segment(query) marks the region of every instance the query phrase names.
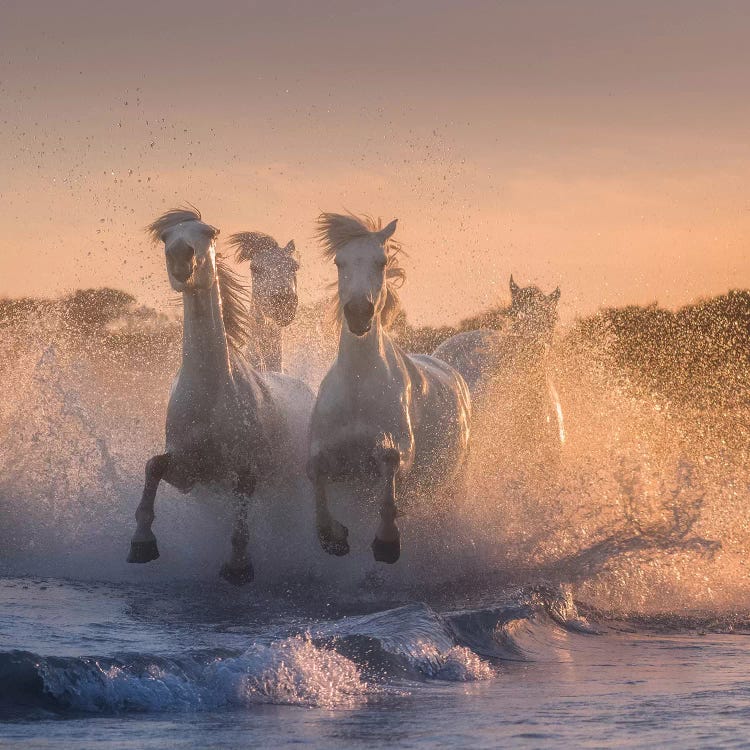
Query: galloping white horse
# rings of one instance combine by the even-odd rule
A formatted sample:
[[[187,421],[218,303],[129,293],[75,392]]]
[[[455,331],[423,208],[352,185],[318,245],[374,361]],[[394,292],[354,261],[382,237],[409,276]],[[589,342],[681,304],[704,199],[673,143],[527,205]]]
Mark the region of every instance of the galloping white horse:
[[[301,474],[304,469],[304,435],[313,399],[311,391],[299,380],[274,372],[259,373],[248,364],[243,354],[251,324],[246,289],[214,249],[218,230],[202,221],[198,211],[174,209],[155,220],[148,229],[153,241],[164,241],[168,276],[173,289],[182,293],[184,309],[183,353],[182,365],[172,387],[166,422],[166,451],[147,461],[144,492],[136,513],[137,528],[132,540],[128,562],[145,563],[160,557],[152,527],[156,491],[162,479],[186,494],[197,484],[217,484],[234,495],[236,511],[229,561],[221,568],[221,576],[237,586],[253,580],[253,569],[248,552],[249,532],[247,522],[248,505],[258,486],[282,472]]]
[[[510,275],[511,302],[508,327],[504,330],[479,329],[458,334],[446,340],[433,352],[434,356],[448,363],[461,373],[469,387],[477,414],[487,407],[500,410],[497,423],[514,433],[516,447],[522,447],[524,453],[551,450],[558,453],[566,439],[562,407],[548,367],[549,351],[557,318],[557,306],[560,296],[559,287],[548,296],[535,286],[519,287]]]
[[[283,357],[282,328],[288,326],[294,319],[298,304],[296,273],[299,269],[299,258],[292,239],[283,249],[270,235],[258,232],[243,232],[230,235],[227,242],[235,251],[236,261],[250,262],[252,285],[252,315],[256,326],[247,355],[254,368],[283,372]]]
[[[400,556],[400,536],[396,521],[401,500],[452,488],[460,481],[468,450],[470,407],[469,391],[460,375],[452,368],[428,355],[406,355],[389,337],[387,329],[399,305],[393,283],[405,277],[398,263],[399,246],[391,240],[397,225],[395,220],[383,228],[366,218],[326,213],[318,218],[318,233],[326,259],[333,259],[338,269],[338,294],[335,302],[341,329],[337,358],[322,382],[311,420],[308,474],[314,484],[316,499],[316,522],[320,543],[327,553],[340,556],[349,553],[348,529],[330,515],[326,490],[329,482],[355,477],[377,482],[380,519],[371,548],[376,560],[394,564]]]

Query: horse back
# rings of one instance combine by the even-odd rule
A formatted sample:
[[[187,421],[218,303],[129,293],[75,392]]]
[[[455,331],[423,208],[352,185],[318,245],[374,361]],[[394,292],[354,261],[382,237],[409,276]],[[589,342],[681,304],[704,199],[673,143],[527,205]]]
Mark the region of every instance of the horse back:
[[[496,369],[500,364],[496,343],[498,336],[496,331],[488,329],[477,329],[452,336],[435,349],[432,356],[441,360],[459,372],[465,381],[471,393],[474,393],[476,388],[487,374]]]

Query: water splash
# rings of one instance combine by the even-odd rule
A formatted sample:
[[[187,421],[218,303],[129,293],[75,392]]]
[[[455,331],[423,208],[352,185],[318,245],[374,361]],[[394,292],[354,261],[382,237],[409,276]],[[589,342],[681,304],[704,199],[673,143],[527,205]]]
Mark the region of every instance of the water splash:
[[[750,484],[742,441],[750,421],[737,403],[731,409],[691,411],[635,387],[622,372],[615,372],[591,343],[556,346],[553,373],[566,416],[567,442],[559,462],[545,463],[527,455],[497,423],[501,409],[477,415],[467,496],[457,506],[436,512],[430,501],[410,510],[403,523],[404,547],[402,563],[389,569],[373,563],[368,549],[372,509],[363,509],[352,529],[353,554],[344,561],[328,559],[317,546],[309,516],[312,506],[303,486],[283,498],[270,498],[256,507],[252,526],[259,584],[311,576],[360,596],[461,585],[467,596],[481,596],[481,590],[542,581],[573,584],[576,596],[605,611],[622,612],[688,608],[731,609],[748,604],[743,552],[750,542],[750,509],[745,501]],[[179,358],[179,340],[161,333],[103,335],[81,341],[47,321],[34,335],[15,339],[4,367],[6,381],[15,384],[0,400],[1,429],[7,437],[0,449],[0,511],[9,521],[0,527],[0,564],[5,571],[147,581],[173,577],[213,579],[228,549],[229,525],[225,500],[209,490],[184,497],[164,485],[159,493],[157,529],[164,559],[137,571],[122,564],[146,458],[160,450],[169,383]],[[290,368],[316,385],[331,354],[313,319],[303,317],[293,325],[287,352]],[[289,540],[274,535],[273,529],[291,532]]]

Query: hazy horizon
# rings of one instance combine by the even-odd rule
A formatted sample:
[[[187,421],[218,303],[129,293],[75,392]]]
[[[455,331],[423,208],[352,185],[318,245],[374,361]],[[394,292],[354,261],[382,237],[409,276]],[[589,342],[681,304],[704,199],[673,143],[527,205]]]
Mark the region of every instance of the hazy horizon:
[[[749,7],[740,2],[606,5],[594,2],[382,2],[372,7],[350,2],[143,2],[40,2],[27,5],[0,3],[0,200],[0,251],[7,260],[0,282],[0,295],[51,295],[81,287],[108,285],[130,290],[146,303],[161,306],[171,298],[160,248],[149,245],[142,227],[165,209],[190,200],[226,235],[246,228],[267,231],[284,243],[293,237],[302,255],[302,301],[318,298],[333,275],[320,259],[311,235],[320,210],[351,210],[399,220],[398,238],[406,244],[408,280],[402,298],[414,322],[449,321],[506,298],[508,276],[551,290],[560,284],[564,317],[609,305],[657,301],[673,307],[704,296],[750,286],[750,202],[744,190],[750,176],[747,87]]]

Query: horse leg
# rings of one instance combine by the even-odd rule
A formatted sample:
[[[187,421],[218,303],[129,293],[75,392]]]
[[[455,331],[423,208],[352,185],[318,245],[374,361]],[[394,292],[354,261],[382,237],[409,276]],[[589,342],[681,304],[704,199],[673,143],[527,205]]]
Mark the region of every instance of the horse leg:
[[[327,475],[320,473],[316,473],[314,479],[316,510],[316,525],[319,542],[326,553],[336,556],[343,556],[349,553],[350,549],[347,539],[348,535],[348,528],[332,517],[328,507],[326,488]]]
[[[157,546],[156,538],[151,529],[154,518],[154,506],[158,485],[166,472],[170,461],[170,455],[166,453],[152,457],[146,464],[145,473],[145,482],[142,497],[135,514],[137,527],[132,539],[130,551],[127,559],[128,563],[147,563],[160,557]]]
[[[384,483],[379,512],[380,518],[374,539],[371,546],[375,560],[393,565],[400,558],[400,533],[396,523],[398,512],[396,502],[396,479],[401,460],[400,451],[395,447],[383,447],[376,457]]]
[[[250,500],[255,484],[250,488],[237,489],[236,494],[236,514],[231,539],[232,549],[229,561],[221,567],[220,575],[223,579],[236,586],[241,586],[251,582],[254,578],[254,570],[248,554],[249,532],[247,517]]]

